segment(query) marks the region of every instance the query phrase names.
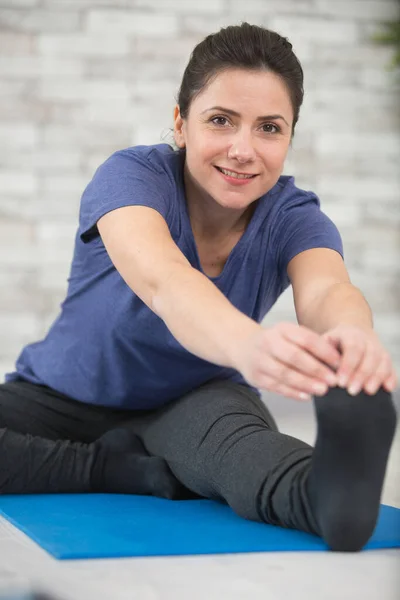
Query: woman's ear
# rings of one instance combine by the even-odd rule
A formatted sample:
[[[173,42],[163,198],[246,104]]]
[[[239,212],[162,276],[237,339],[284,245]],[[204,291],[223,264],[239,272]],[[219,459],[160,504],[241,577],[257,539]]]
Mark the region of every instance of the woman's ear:
[[[185,141],[184,137],[183,128],[184,123],[182,118],[180,114],[179,106],[177,104],[174,109],[174,138],[176,143],[179,148],[185,148]]]

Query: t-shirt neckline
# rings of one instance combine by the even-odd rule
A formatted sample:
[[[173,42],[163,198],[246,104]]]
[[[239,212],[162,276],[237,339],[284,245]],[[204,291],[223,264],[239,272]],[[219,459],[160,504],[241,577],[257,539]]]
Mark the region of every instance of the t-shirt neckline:
[[[253,230],[258,218],[258,214],[262,202],[262,198],[255,200],[257,204],[252,216],[243,234],[231,251],[221,273],[217,277],[212,277],[206,274],[202,268],[190,220],[186,198],[183,173],[183,159],[180,157],[179,171],[180,179],[179,199],[183,210],[182,211],[185,222],[184,232],[187,233],[186,238],[193,253],[198,270],[209,279],[214,282],[220,281],[227,273],[234,258],[240,254]]]

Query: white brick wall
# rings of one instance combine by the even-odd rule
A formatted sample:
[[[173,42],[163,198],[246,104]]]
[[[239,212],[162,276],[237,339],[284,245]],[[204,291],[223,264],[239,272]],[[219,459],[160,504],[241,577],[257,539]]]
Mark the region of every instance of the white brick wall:
[[[290,39],[304,68],[306,94],[293,144],[284,172],[294,174],[298,184],[319,194],[324,211],[336,222],[343,236],[347,266],[354,284],[361,288],[374,311],[375,325],[400,370],[400,211],[398,88],[394,74],[385,69],[392,56],[391,48],[375,46],[370,40],[371,34],[381,28],[381,22],[398,17],[399,3],[391,0],[201,0],[0,0],[0,376],[11,368],[23,344],[42,338],[56,315],[65,294],[81,194],[97,166],[116,150],[134,144],[148,144],[171,140],[172,114],[181,78],[193,47],[205,36],[224,26],[246,20],[275,29]],[[266,319],[266,323],[295,319],[291,289],[284,293]]]

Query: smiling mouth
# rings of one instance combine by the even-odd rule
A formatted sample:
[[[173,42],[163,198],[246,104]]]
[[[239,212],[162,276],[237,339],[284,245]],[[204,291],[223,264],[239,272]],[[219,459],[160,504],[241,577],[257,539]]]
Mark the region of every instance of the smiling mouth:
[[[215,166],[215,168],[225,175],[239,179],[251,179],[257,176],[257,174],[239,173],[226,169],[220,168],[222,167]]]

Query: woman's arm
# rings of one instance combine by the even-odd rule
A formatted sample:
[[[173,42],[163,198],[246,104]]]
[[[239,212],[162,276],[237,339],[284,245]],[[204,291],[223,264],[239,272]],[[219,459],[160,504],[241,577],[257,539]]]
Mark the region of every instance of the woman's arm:
[[[206,276],[189,266],[178,264],[171,271],[169,278],[161,284],[153,298],[152,308],[156,314],[161,317],[172,333],[187,350],[206,360],[222,366],[237,368],[236,352],[243,342],[260,328],[260,325],[245,315],[234,306]]]
[[[237,369],[236,353],[243,341],[259,330],[260,325],[245,315],[232,304],[207,277],[192,267],[171,237],[168,226],[162,216],[154,209],[144,206],[130,206],[111,211],[98,220],[97,226],[103,241],[113,263],[125,281],[144,303],[160,317],[177,340],[189,351],[203,359],[218,365]]]

